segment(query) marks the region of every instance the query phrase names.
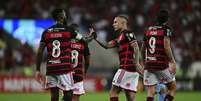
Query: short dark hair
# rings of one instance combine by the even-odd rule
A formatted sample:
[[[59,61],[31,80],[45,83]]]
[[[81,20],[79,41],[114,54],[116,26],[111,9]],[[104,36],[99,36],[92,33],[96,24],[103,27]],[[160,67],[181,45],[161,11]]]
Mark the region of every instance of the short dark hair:
[[[159,11],[156,16],[156,19],[159,24],[162,24],[168,21],[169,17],[169,13],[168,10],[163,9]]]
[[[59,19],[59,17],[63,16],[63,13],[64,9],[58,8],[56,10],[55,8],[52,12],[52,16],[54,20],[58,21]]]

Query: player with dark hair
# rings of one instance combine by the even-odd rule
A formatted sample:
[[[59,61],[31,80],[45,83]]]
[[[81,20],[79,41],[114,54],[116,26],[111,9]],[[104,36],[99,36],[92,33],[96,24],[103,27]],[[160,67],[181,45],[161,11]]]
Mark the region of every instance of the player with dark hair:
[[[36,71],[35,75],[37,80],[39,81],[43,80],[43,75],[41,74],[40,67],[42,61],[43,53],[43,52],[46,46],[47,50],[47,64],[46,68],[45,87],[46,89],[50,89],[51,97],[51,101],[58,101],[59,99],[59,89],[63,90],[64,96],[65,101],[71,101],[72,99],[72,88],[73,84],[72,73],[71,52],[71,46],[70,48],[71,40],[72,39],[82,40],[82,36],[69,27],[66,26],[66,15],[64,10],[62,9],[55,9],[52,13],[53,18],[56,22],[56,24],[50,27],[43,32],[37,54],[36,61]]]
[[[128,24],[127,26],[128,20],[125,16],[120,15],[115,17],[113,22],[113,26],[115,31],[118,35],[119,36],[115,39],[107,43],[106,45],[95,39],[103,48],[107,49],[116,47],[118,48],[120,64],[120,67],[116,73],[113,79],[112,86],[110,92],[110,101],[118,101],[118,96],[121,91],[124,90],[126,95],[127,101],[133,101],[135,98],[135,94],[137,91],[137,86],[138,82],[139,74],[137,71],[137,67],[138,67],[142,66],[139,63],[139,49],[137,41],[134,33],[128,30]],[[94,30],[92,29],[91,29],[92,31]]]
[[[149,26],[144,36],[144,43],[143,48],[145,59],[144,63],[145,67],[144,76],[144,83],[148,88],[148,94],[147,101],[154,101],[154,97],[156,89],[156,84],[161,83],[167,84],[166,85],[168,90],[168,94],[165,96],[165,100],[163,101],[173,101],[176,91],[176,83],[174,75],[171,73],[175,73],[176,71],[176,64],[175,59],[172,52],[171,48],[170,39],[172,35],[172,32],[170,28],[166,24],[168,20],[169,16],[168,11],[164,10],[160,10],[157,15],[156,22],[157,20],[157,24],[152,26]]]
[[[83,41],[79,41],[75,39],[72,39],[71,42],[71,47],[72,51],[71,51],[73,66],[73,76],[74,82],[73,93],[73,97],[72,101],[79,101],[80,96],[84,94],[85,92],[84,88],[84,84],[83,80],[86,73],[88,69],[89,65],[89,61],[90,55],[88,46],[87,42],[82,40]],[[79,26],[76,24],[70,24],[71,28],[75,29],[75,31],[79,32]]]

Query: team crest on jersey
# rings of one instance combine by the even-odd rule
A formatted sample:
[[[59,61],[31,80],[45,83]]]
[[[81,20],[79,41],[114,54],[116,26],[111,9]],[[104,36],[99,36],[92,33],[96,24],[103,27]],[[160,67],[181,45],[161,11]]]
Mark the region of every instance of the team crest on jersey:
[[[124,37],[122,33],[118,38],[117,42],[120,43],[123,39]]]

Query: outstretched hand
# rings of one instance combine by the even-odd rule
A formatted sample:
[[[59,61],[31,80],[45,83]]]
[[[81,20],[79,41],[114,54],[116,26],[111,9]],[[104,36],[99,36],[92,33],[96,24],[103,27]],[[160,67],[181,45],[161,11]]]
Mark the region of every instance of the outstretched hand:
[[[95,40],[97,37],[97,35],[94,29],[95,28],[89,28],[89,32],[90,30],[89,34],[91,37],[92,35]]]

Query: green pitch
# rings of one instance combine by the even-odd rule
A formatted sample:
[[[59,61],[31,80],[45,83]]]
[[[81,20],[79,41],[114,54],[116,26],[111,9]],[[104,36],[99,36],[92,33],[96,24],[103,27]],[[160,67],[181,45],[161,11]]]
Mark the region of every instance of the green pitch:
[[[50,98],[48,93],[0,93],[0,101],[50,101]],[[174,101],[201,101],[201,92],[178,92]],[[85,95],[81,96],[81,101],[109,101],[108,98],[109,100],[108,92],[102,92],[100,93],[88,93]],[[139,92],[136,97],[136,101],[146,101],[146,93],[144,92]],[[121,93],[119,98],[120,100],[118,101],[126,101],[125,97],[123,93]],[[155,101],[157,101],[156,99]]]

